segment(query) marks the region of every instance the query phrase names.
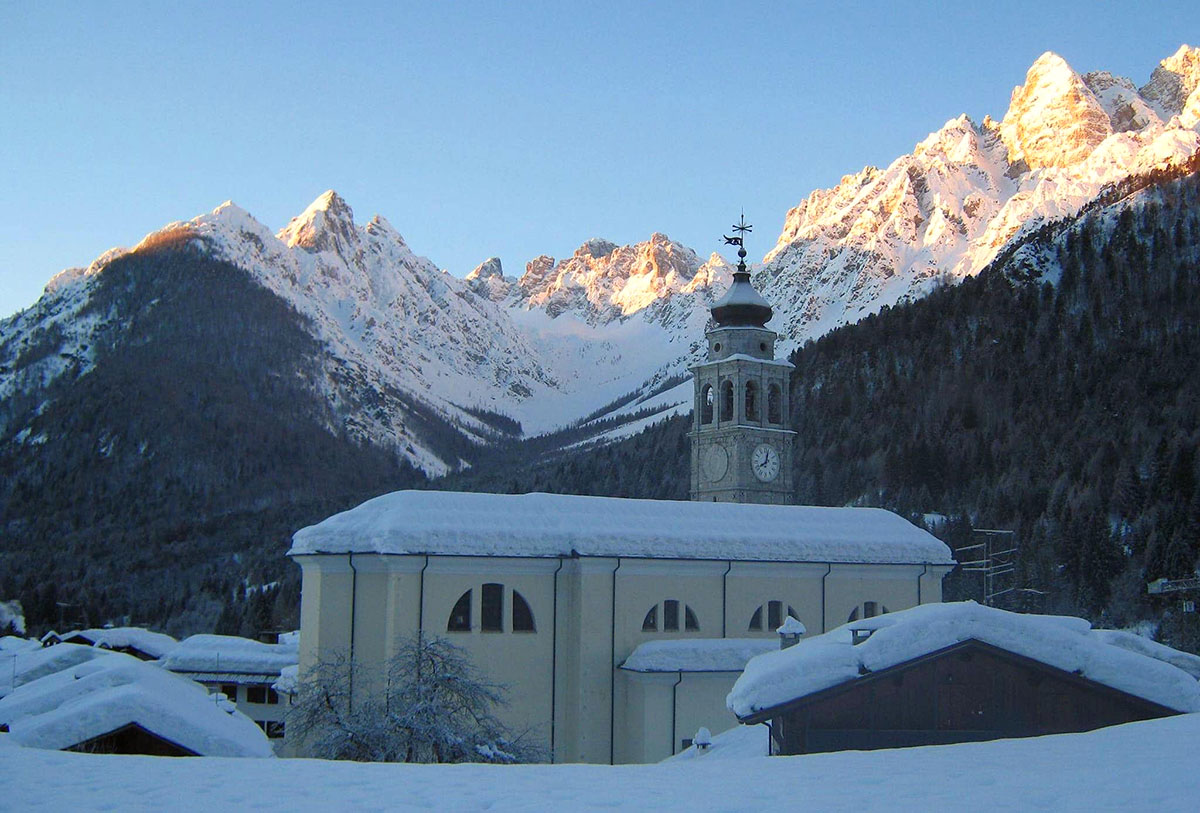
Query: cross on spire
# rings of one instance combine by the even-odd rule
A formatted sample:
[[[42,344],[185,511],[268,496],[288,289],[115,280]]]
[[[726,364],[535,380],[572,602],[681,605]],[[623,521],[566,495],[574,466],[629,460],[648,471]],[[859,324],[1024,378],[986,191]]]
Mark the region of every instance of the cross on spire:
[[[753,226],[745,222],[744,211],[740,215],[739,222],[732,225],[732,229],[738,234],[735,237],[723,236],[726,245],[737,245],[738,249],[739,263],[737,273],[748,273],[745,263],[745,258],[747,255],[744,244],[744,240],[745,234],[752,231]]]

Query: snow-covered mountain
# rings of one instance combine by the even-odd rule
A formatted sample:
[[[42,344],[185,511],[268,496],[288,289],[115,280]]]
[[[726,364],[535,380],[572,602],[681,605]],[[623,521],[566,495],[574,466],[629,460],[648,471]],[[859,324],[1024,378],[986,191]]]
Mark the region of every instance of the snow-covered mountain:
[[[1184,164],[1200,147],[1196,126],[1200,112],[1200,50],[1184,46],[1155,69],[1150,82],[1139,90],[1130,80],[1103,72],[1078,74],[1059,56],[1046,52],[1031,67],[1001,121],[974,122],[964,115],[951,120],[885,169],[867,167],[830,189],[816,191],[789,212],[777,245],[767,254],[756,281],[782,318],[775,325],[790,341],[801,341],[905,299],[923,295],[942,280],[952,282],[982,270],[1016,234],[1051,219],[1073,215],[1104,188],[1128,177]]]
[[[490,258],[461,280],[414,253],[395,229],[379,215],[359,226],[346,202],[330,190],[276,234],[232,203],[150,234],[133,252],[187,244],[240,267],[302,315],[306,327],[327,349],[317,386],[340,430],[368,443],[389,447],[432,475],[463,464],[457,455],[434,450],[413,415],[433,416],[473,443],[486,443],[499,432],[493,412],[519,419],[526,433],[543,432],[593,415],[638,417],[609,436],[631,432],[650,420],[690,409],[690,385],[680,380],[699,353],[708,307],[730,282],[730,268],[718,254],[706,260],[660,233],[629,247],[591,238],[568,258],[535,257],[519,277],[506,276],[500,258]],[[1129,177],[1182,165],[1200,149],[1200,50],[1183,47],[1157,67],[1144,87],[1102,71],[1079,75],[1062,58],[1047,52],[1032,65],[1001,120],[955,117],[884,169],[869,166],[830,189],[816,190],[789,212],[777,243],[754,269],[755,282],[777,312],[771,325],[782,334],[781,352],[843,324],[982,270],[1013,238],[1047,220],[1072,215],[1107,187]],[[113,250],[83,269],[70,269],[52,279],[39,303],[0,324],[0,401],[37,403],[42,390],[55,379],[86,374],[95,362],[95,335],[116,316],[87,307],[100,274],[125,250]],[[20,409],[0,410],[0,443],[22,432]]]

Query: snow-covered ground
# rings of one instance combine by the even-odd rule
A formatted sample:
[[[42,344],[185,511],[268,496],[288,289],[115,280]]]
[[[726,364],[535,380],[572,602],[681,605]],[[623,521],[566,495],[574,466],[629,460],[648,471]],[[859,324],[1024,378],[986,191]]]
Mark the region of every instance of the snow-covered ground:
[[[792,757],[718,758],[718,754],[648,766],[416,766],[322,762],[309,760],[254,760],[83,755],[13,747],[0,733],[0,788],[4,788],[2,807],[14,810],[244,810],[258,808],[294,810],[546,810],[611,809],[715,811],[727,810],[918,811],[962,810],[1143,811],[1193,811],[1200,796],[1200,775],[1194,767],[1194,745],[1200,738],[1200,715],[1186,715],[1083,734],[872,752],[849,752]]]

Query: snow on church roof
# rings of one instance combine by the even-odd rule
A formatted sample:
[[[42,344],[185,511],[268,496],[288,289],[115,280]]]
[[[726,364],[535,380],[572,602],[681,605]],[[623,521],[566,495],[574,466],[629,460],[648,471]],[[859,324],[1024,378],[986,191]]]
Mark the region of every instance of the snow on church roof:
[[[839,508],[650,500],[534,493],[519,495],[425,491],[400,491],[380,496],[295,533],[289,554],[367,553],[534,557],[585,556],[804,562],[954,564],[946,544],[892,512],[873,508]]]
[[[649,641],[639,645],[620,667],[628,671],[647,672],[741,672],[751,658],[766,652],[779,649],[778,639],[753,638],[698,639],[686,639]]]
[[[12,741],[31,748],[66,749],[135,724],[157,736],[203,756],[252,757],[273,757],[273,748],[260,728],[222,696],[210,696],[201,685],[129,655],[64,644],[51,649],[78,648],[102,654],[21,685],[0,701],[0,723],[8,726]]]
[[[727,707],[741,718],[903,663],[967,640],[975,639],[1181,712],[1200,712],[1200,685],[1195,678],[1200,659],[1162,646],[1144,647],[1108,630],[1092,630],[1088,621],[1081,618],[1019,614],[966,602],[922,605],[911,609],[849,623],[822,635],[801,641],[793,647],[759,656],[751,660],[727,697]],[[855,646],[852,641],[852,631],[871,630],[870,637]]]

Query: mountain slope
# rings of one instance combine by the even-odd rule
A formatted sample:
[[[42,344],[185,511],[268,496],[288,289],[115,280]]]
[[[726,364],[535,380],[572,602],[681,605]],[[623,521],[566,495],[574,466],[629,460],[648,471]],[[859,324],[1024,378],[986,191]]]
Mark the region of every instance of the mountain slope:
[[[98,623],[124,616],[182,633],[209,627],[242,578],[268,583],[289,572],[282,557],[295,524],[312,521],[380,492],[424,479],[385,450],[355,443],[338,423],[315,384],[324,376],[324,350],[308,331],[305,318],[248,278],[244,271],[187,245],[138,250],[112,261],[98,277],[78,318],[99,326],[89,334],[90,371],[76,378],[63,376],[50,383],[22,431],[0,450],[0,592],[21,596],[39,625],[64,619]]]

